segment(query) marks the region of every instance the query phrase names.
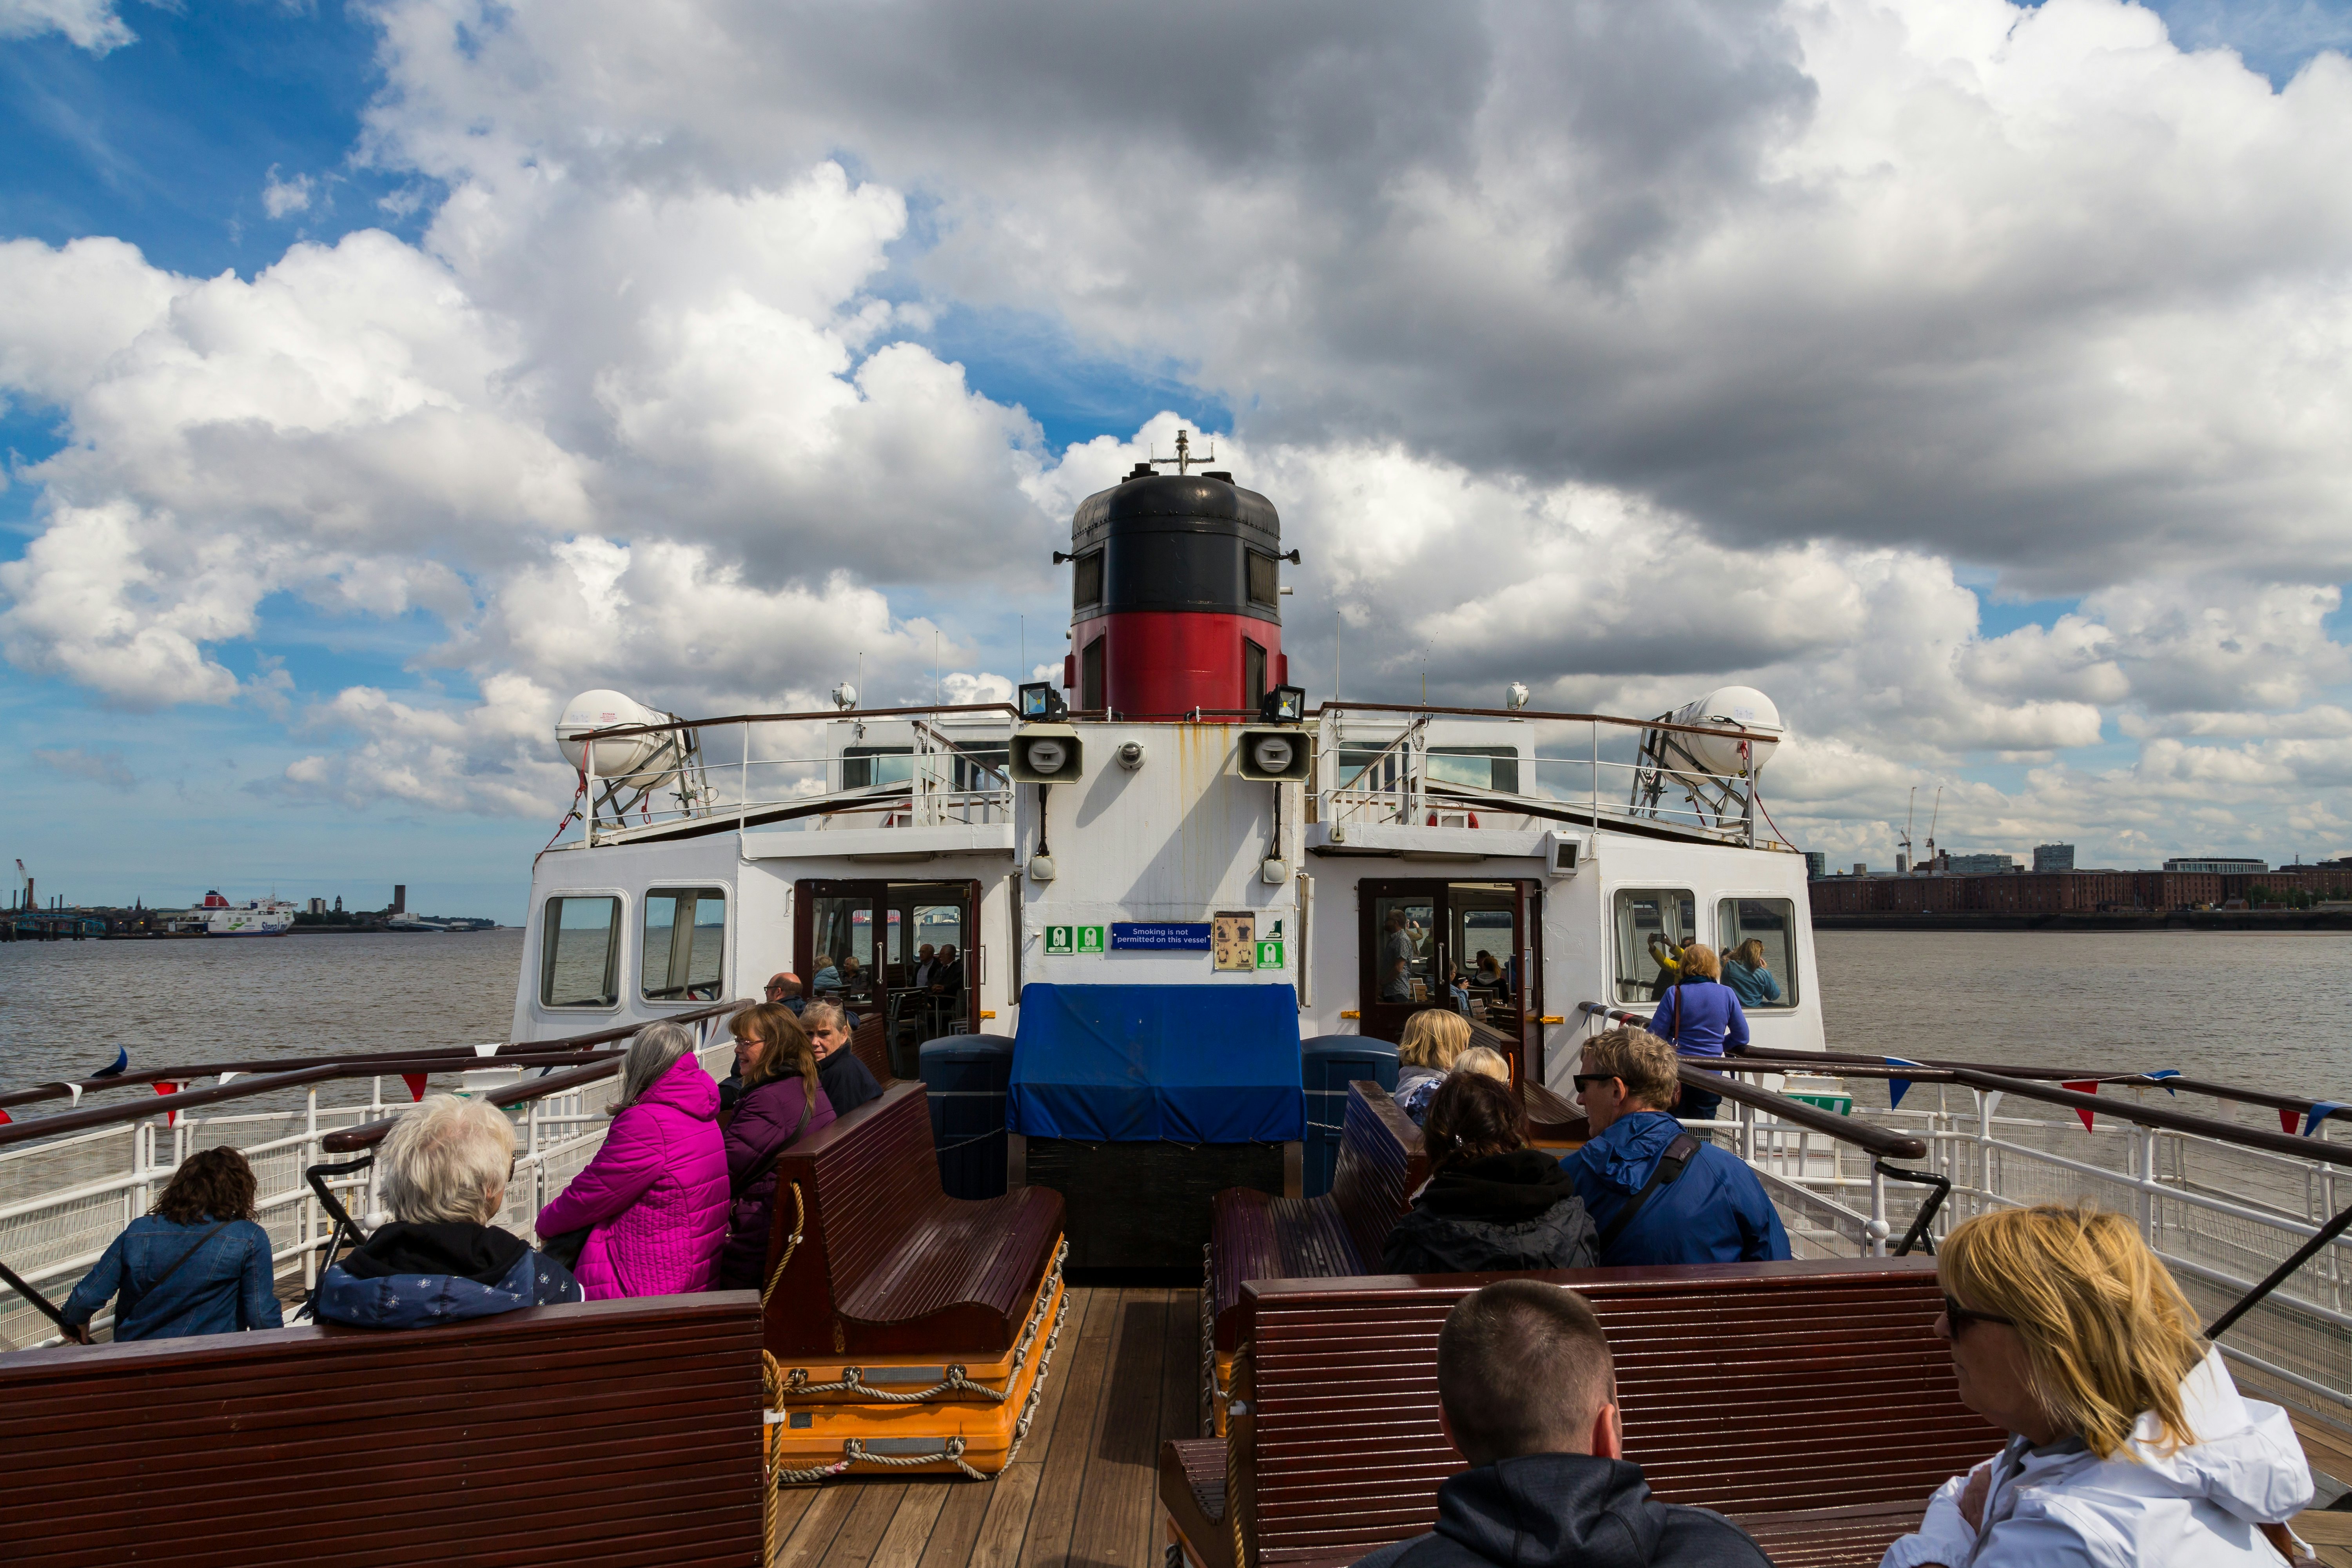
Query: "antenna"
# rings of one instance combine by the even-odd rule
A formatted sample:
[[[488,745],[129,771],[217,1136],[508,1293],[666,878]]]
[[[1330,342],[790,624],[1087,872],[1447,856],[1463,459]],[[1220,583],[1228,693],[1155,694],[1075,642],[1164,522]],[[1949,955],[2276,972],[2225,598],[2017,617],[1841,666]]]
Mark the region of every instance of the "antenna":
[[[1192,464],[1203,464],[1214,461],[1213,437],[1211,437],[1210,449],[1204,456],[1195,457],[1191,454],[1189,430],[1180,429],[1175,440],[1176,453],[1175,458],[1160,458],[1156,453],[1146,460],[1147,464],[1155,467],[1161,464],[1173,463],[1178,467],[1180,475],[1186,474]]]

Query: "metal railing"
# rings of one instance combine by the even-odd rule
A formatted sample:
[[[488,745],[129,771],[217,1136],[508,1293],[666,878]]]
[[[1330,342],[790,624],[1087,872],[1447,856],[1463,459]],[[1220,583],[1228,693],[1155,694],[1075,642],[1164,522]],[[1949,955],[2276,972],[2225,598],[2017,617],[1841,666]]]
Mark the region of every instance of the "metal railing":
[[[1013,797],[999,748],[950,733],[941,724],[949,719],[1003,718],[1008,736],[1017,711],[1008,703],[735,715],[604,729],[582,735],[583,764],[573,806],[557,833],[577,819],[583,826],[574,847],[619,843],[677,832],[681,825],[708,824],[710,827],[967,825],[1009,821]],[[850,742],[836,748],[821,743],[822,725],[888,725],[890,745],[868,752]],[[662,751],[635,769],[597,765],[600,745],[610,765],[617,745],[651,737],[662,740]],[[905,776],[850,784],[844,769]],[[770,749],[780,728],[789,744],[781,752]]]
[[[328,1217],[302,1174],[357,1127],[385,1128],[408,1107],[384,1097],[387,1079],[415,1099],[404,1079],[465,1074],[494,1104],[527,1106],[518,1123],[517,1173],[499,1222],[526,1234],[542,1205],[583,1166],[604,1137],[605,1110],[616,1089],[622,1052],[593,1048],[635,1034],[634,1026],[562,1040],[313,1060],[277,1073],[210,1066],[231,1080],[167,1095],[80,1108],[0,1127],[0,1260],[46,1296],[59,1301],[131,1220],[147,1212],[178,1164],[199,1149],[230,1145],[243,1152],[257,1175],[257,1208],[280,1282],[314,1283]],[[0,1286],[0,1351],[57,1342],[54,1327],[37,1308]],[[672,1021],[701,1025],[706,1067],[732,1048],[719,1021],[747,1003],[732,1000],[677,1016]],[[340,1201],[359,1215],[377,1207],[372,1172],[330,1181]],[[183,1068],[125,1081],[144,1086],[194,1078],[198,1069]],[[65,1099],[65,1085],[16,1093]],[[517,1074],[511,1084],[488,1085],[480,1074]],[[103,1312],[91,1326],[100,1333],[111,1324]],[[238,1102],[236,1110],[212,1114],[212,1107]]]
[[[1811,1072],[1908,1085],[1903,1104],[1872,1109],[1869,1115],[1925,1143],[1924,1173],[1948,1186],[1949,1197],[1921,1229],[1929,1246],[1970,1215],[2039,1203],[2083,1203],[2131,1216],[2208,1325],[2308,1248],[2309,1255],[2230,1326],[2219,1343],[2226,1355],[2343,1416],[2352,1401],[2352,1235],[2322,1235],[2352,1201],[2352,1115],[2313,1100],[2202,1080],[2152,1075],[1756,1049],[1722,1061],[1722,1093],[1737,1077]],[[1811,1168],[1766,1183],[1784,1207],[1813,1212],[1844,1190],[1870,1185],[1873,1221],[1909,1225],[1927,1194],[1903,1184],[1891,1190],[1856,1158],[1842,1157],[1833,1173]],[[2284,1114],[2303,1121],[2318,1112],[2309,1137],[2239,1119]],[[1639,1016],[1587,1004],[1588,1017],[1635,1019]],[[2064,1086],[2095,1082],[2096,1093]],[[2184,1108],[2205,1102],[2213,1114]]]
[[[1702,837],[1717,841],[1784,847],[1762,818],[1746,731],[1585,713],[1334,702],[1316,710],[1315,819],[1339,825],[1428,825],[1430,818],[1510,818],[1613,826]],[[1668,767],[1659,758],[1668,736],[1710,737],[1732,742],[1741,751],[1741,773],[1708,773],[1688,760]],[[1485,744],[1467,730],[1446,738],[1431,731],[1449,720],[1507,721],[1517,733]],[[1445,776],[1448,772],[1476,773],[1481,760],[1489,762],[1486,782]]]

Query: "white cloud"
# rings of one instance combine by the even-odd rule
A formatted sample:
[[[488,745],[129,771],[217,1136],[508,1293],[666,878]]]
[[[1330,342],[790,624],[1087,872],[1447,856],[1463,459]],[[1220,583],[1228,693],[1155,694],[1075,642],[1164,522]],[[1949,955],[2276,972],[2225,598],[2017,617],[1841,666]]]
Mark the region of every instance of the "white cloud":
[[[1174,434],[1174,415],[1055,454],[1026,414],[919,340],[958,312],[1033,311],[1089,354],[1187,379],[1238,412],[1220,461],[1276,500],[1304,554],[1287,646],[1316,670],[1339,616],[1352,694],[1413,690],[1428,647],[1433,696],[1485,702],[1522,679],[1548,703],[1653,712],[1732,679],[1771,691],[1795,726],[1769,782],[1784,826],[1864,848],[1919,783],[1942,779],[1967,833],[2158,838],[2165,824],[2328,820],[2352,670],[2328,625],[2352,566],[2352,65],[2322,56],[2279,92],[2224,51],[2176,48],[2153,13],[2113,0],[1601,4],[1430,7],[1317,0],[1276,14],[1036,5],[984,14],[926,1],[747,9],[690,0],[656,31],[618,0],[394,0],[377,10],[388,82],[356,154],[440,201],[418,245],[371,231],[294,247],[251,277],[174,277],[115,240],[0,244],[0,393],[60,413],[69,444],[21,476],[41,489],[37,538],[0,574],[6,657],[120,702],[283,702],[322,739],[286,784],[319,799],[447,798],[492,813],[544,810],[569,786],[545,740],[564,695],[604,684],[679,710],[813,706],[865,656],[869,698],[929,690],[935,633],[956,693],[998,690],[971,626],[1059,598],[1045,563],[1077,500]],[[366,687],[323,699],[231,672],[274,594],[353,618],[428,612],[446,630],[419,668],[457,672],[476,700]],[[2077,602],[2047,624],[1987,637],[1965,580]],[[263,203],[281,219],[320,199],[317,177],[269,173]]]
[[[272,165],[266,178],[262,195],[265,210],[272,219],[281,219],[289,214],[309,210],[312,200],[313,180],[309,174],[298,174],[289,179],[280,179],[277,165]]]
[[[134,789],[138,781],[120,752],[110,751],[95,752],[80,748],[48,749],[34,748],[34,759],[63,775],[100,784],[121,792]]]
[[[0,38],[35,37],[52,31],[62,34],[75,46],[99,56],[134,41],[136,36],[120,17],[112,0],[0,0]]]

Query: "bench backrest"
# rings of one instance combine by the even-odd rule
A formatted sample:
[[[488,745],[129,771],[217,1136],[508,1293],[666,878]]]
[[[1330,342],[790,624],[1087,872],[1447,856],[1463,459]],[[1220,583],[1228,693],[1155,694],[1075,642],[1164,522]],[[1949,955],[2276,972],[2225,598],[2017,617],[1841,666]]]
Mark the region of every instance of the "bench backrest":
[[[1916,1500],[1998,1447],[2000,1435],[1958,1403],[1948,1346],[1933,1332],[1941,1300],[1931,1258],[1888,1258],[1559,1271],[1529,1276],[1579,1289],[1603,1321],[1615,1360],[1628,1452],[1661,1498],[1743,1514],[1887,1501]],[[1434,1361],[1438,1331],[1455,1301],[1499,1275],[1257,1282],[1244,1289],[1246,1351],[1237,1365],[1234,1394],[1251,1412],[1227,1424],[1234,1452],[1227,1516],[1261,1559],[1312,1551],[1354,1555],[1430,1529],[1439,1484],[1464,1466],[1439,1427]]]
[[[757,1297],[731,1292],[541,1308],[412,1331],[308,1328],[16,1352],[0,1358],[0,1467],[9,1496],[0,1513],[0,1559],[15,1568],[153,1560],[187,1567],[332,1561],[757,1565],[762,1555],[761,1380]]]
[[[931,1137],[927,1096],[919,1081],[902,1080],[892,1083],[877,1098],[785,1151],[777,1163],[777,1195],[767,1262],[771,1277],[789,1247],[792,1254],[768,1301],[766,1343],[777,1354],[814,1355],[834,1351],[837,1305],[926,1214],[946,1202]],[[801,1226],[798,1245],[791,1243],[796,1222]],[[797,1184],[801,1206],[796,1210],[793,1189]]]
[[[868,1011],[850,1036],[849,1047],[853,1055],[865,1065],[879,1084],[887,1085],[894,1081],[884,1019],[880,1013]]]
[[[1340,1148],[1330,1193],[1358,1252],[1369,1267],[1377,1267],[1387,1233],[1410,1206],[1410,1196],[1428,1177],[1427,1163],[1420,1130],[1375,1081],[1357,1080],[1349,1085]]]

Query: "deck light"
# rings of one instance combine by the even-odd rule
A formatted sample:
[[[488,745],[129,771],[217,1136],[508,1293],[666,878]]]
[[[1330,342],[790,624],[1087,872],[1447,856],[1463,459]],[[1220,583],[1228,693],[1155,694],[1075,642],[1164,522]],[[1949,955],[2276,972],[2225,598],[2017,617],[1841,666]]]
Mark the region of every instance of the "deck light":
[[[1303,688],[1293,686],[1278,686],[1265,693],[1261,700],[1259,718],[1263,723],[1298,723],[1304,721],[1305,710],[1305,693]]]
[[[1067,715],[1066,702],[1055,684],[1049,681],[1025,683],[1018,689],[1018,704],[1020,715],[1024,721],[1057,722]]]

